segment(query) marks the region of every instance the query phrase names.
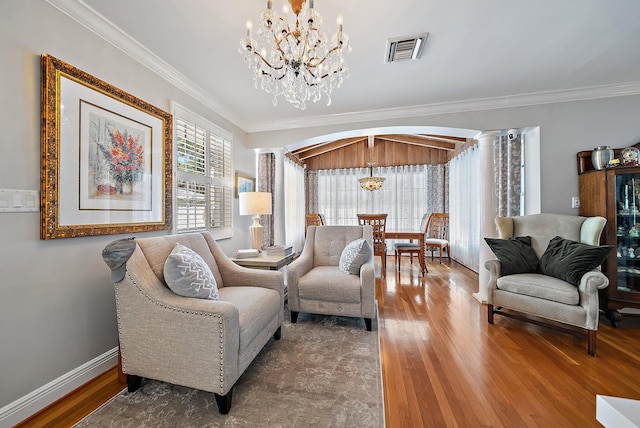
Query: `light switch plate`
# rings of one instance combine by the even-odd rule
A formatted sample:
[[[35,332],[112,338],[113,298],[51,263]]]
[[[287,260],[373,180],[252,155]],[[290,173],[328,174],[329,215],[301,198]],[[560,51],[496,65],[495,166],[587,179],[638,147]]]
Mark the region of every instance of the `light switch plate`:
[[[580,201],[579,197],[572,197],[572,209],[573,207],[575,209],[580,208]]]
[[[35,190],[22,190],[0,189],[0,212],[39,212],[39,192]]]

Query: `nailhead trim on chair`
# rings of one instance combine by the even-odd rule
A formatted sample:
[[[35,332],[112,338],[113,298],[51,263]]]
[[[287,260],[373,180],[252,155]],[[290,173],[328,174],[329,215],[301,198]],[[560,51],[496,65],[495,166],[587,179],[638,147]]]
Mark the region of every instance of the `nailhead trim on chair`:
[[[221,380],[220,385],[220,393],[222,396],[224,389],[224,363],[223,359],[224,351],[224,341],[222,317],[220,315],[202,312],[179,309],[165,305],[152,298],[140,288],[134,277],[133,277],[127,269],[126,274],[138,291],[150,301],[155,304],[163,308],[177,312],[195,315],[206,316],[218,318],[220,333],[220,376]],[[114,283],[116,298],[116,304],[119,299],[118,288]],[[123,372],[125,367],[125,360],[121,352],[121,357]],[[119,305],[116,305],[118,323],[120,320],[120,313],[118,309]]]
[[[224,331],[221,317],[218,316],[219,320],[220,338],[220,394],[222,395],[224,388],[224,337],[223,333]]]

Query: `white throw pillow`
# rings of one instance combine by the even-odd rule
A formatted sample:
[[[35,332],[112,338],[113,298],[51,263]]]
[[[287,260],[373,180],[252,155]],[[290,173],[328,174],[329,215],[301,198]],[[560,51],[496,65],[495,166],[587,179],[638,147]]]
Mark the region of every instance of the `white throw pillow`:
[[[214,300],[219,300],[218,290],[216,281],[209,267],[199,254],[187,247],[177,243],[171,253],[165,262],[164,267],[164,274],[165,280],[170,289],[176,294],[186,297],[190,297]]]
[[[360,267],[372,257],[372,249],[366,239],[362,238],[353,241],[346,245],[341,254],[339,265],[339,269],[344,272],[354,275],[359,275]]]

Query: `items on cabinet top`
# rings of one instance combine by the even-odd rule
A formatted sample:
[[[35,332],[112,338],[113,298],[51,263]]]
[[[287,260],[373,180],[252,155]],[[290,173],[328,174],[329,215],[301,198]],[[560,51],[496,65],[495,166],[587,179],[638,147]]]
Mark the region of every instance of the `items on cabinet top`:
[[[578,164],[578,174],[582,174],[591,171],[608,168],[614,168],[634,167],[640,165],[640,142],[633,146],[624,148],[611,149],[609,146],[600,146],[592,150],[578,152],[577,156]],[[613,154],[609,154],[607,150],[612,150]]]

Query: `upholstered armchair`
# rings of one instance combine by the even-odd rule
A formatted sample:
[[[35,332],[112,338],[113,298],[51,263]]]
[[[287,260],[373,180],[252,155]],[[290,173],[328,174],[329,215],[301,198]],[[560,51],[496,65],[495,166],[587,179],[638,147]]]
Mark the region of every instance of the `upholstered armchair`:
[[[514,217],[495,218],[499,239],[485,239],[499,260],[488,260],[485,265],[490,273],[487,298],[488,308],[488,322],[493,325],[494,315],[498,314],[540,324],[539,320],[522,316],[529,315],[586,330],[588,354],[595,355],[596,340],[599,318],[598,290],[608,286],[608,278],[598,269],[611,248],[599,246],[600,236],[606,221],[603,217],[585,217],[554,214],[537,214]],[[576,328],[560,328],[567,332],[576,333]],[[551,326],[550,322],[541,324]]]
[[[282,272],[250,269],[238,266],[225,255],[208,232],[135,239],[122,260],[118,258],[119,249],[123,248],[117,240],[105,248],[103,255],[112,272],[112,279],[115,283],[116,305],[122,369],[126,375],[129,391],[137,391],[144,377],[215,393],[216,400],[220,413],[228,413],[231,405],[232,389],[236,381],[271,338],[280,339],[284,313],[284,278]],[[176,287],[197,285],[196,289],[180,290]],[[180,259],[184,254],[193,256],[192,249],[199,257]],[[179,282],[184,277],[188,277],[187,281]]]
[[[296,324],[299,312],[342,316],[363,317],[368,331],[372,331],[372,320],[375,315],[375,284],[374,265],[372,249],[373,241],[372,226],[309,226],[305,242],[301,256],[286,267],[288,290],[288,306],[291,312],[291,322]],[[350,275],[340,269],[340,263],[345,247],[362,239],[366,240],[369,250],[366,259],[358,268],[356,264]]]

